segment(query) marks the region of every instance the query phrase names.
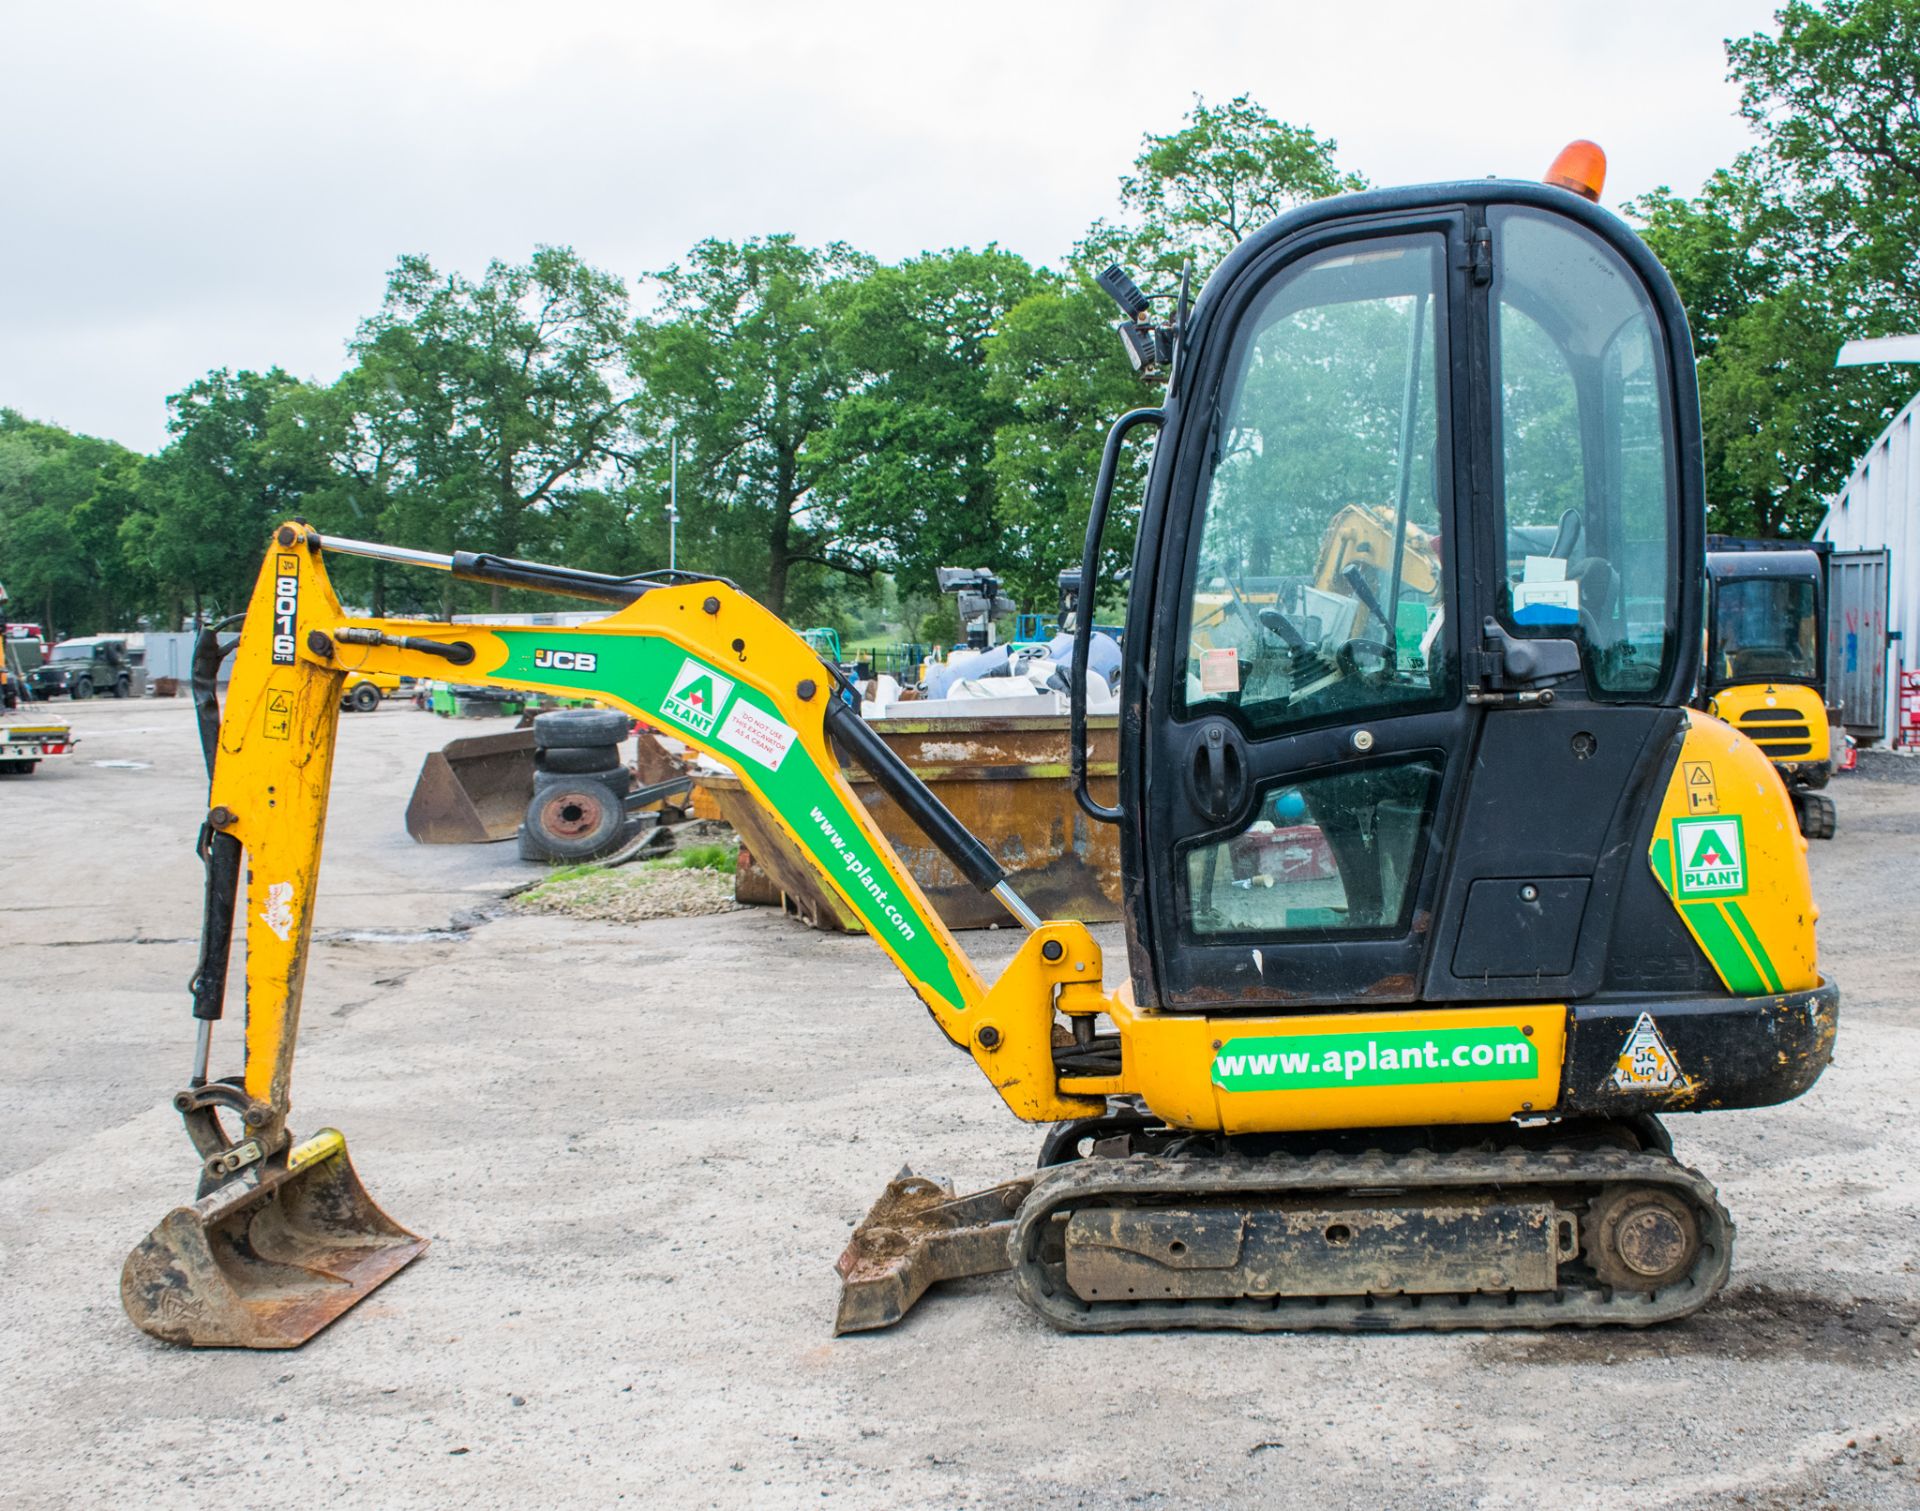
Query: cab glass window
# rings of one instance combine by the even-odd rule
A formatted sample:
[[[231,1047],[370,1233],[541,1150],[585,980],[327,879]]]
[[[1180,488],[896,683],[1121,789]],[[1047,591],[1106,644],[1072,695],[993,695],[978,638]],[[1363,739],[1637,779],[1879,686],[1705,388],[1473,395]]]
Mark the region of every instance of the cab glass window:
[[[1668,386],[1656,313],[1638,279],[1614,252],[1582,228],[1535,211],[1510,208],[1489,215],[1495,242],[1495,376],[1506,561],[1498,608],[1514,632],[1573,639],[1582,645],[1590,689],[1599,696],[1631,699],[1657,692],[1676,651],[1676,471]]]
[[[1348,244],[1303,258],[1278,275],[1249,314],[1212,418],[1199,545],[1186,590],[1180,706],[1189,712],[1236,708],[1255,733],[1439,705],[1455,696],[1456,672],[1446,620],[1445,555],[1441,538],[1445,476],[1441,443],[1445,239],[1435,233]]]
[[[1762,680],[1817,681],[1819,674],[1815,582],[1803,579],[1768,577],[1718,581],[1714,587],[1710,667],[1712,684],[1719,686]]]
[[[1419,862],[1424,853],[1440,782],[1442,755],[1425,754],[1293,779],[1264,792],[1246,830],[1225,840],[1193,849],[1186,857],[1187,912],[1194,934],[1204,937],[1247,935],[1271,938],[1335,934],[1393,937],[1406,932]]]

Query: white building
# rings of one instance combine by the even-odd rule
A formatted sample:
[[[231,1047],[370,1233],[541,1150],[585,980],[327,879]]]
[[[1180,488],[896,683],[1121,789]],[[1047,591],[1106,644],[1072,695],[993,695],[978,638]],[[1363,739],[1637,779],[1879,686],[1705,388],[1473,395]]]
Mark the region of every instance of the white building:
[[[1900,672],[1920,670],[1920,394],[1897,414],[1866,453],[1830,507],[1816,537],[1833,543],[1830,570],[1829,697],[1846,703],[1843,721],[1849,729],[1893,743],[1900,737]]]

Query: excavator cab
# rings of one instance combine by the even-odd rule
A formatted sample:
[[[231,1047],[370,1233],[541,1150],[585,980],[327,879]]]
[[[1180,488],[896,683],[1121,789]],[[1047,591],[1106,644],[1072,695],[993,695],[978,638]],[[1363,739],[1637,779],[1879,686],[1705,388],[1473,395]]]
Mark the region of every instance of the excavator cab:
[[[1831,838],[1835,830],[1835,806],[1821,794],[1831,775],[1831,728],[1826,700],[1827,601],[1823,554],[1819,549],[1728,548],[1709,550],[1705,561],[1709,605],[1706,666],[1699,694],[1707,710],[1748,734],[1772,762],[1790,791],[1803,832],[1810,838]]]
[[[1298,209],[1241,246],[1217,272],[1180,342],[1138,537],[1128,622],[1154,631],[1129,637],[1121,784],[1136,997],[1172,1010],[1567,999],[1615,988],[1693,990],[1712,978],[1644,863],[1659,787],[1684,728],[1699,626],[1703,505],[1696,398],[1684,319],[1667,278],[1624,223],[1569,193],[1538,185],[1478,183],[1358,195]],[[1624,930],[1652,928],[1665,964],[1655,972],[1628,966],[1610,945]]]

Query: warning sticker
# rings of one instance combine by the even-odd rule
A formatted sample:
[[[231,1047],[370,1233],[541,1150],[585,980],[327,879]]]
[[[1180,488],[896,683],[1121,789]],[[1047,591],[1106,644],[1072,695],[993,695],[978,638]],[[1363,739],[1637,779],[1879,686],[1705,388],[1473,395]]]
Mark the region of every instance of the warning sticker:
[[[737,700],[719,731],[718,739],[724,744],[748,756],[770,770],[778,771],[797,733],[789,726],[742,701]]]
[[[1666,1090],[1684,1087],[1688,1080],[1679,1067],[1650,1014],[1642,1013],[1621,1048],[1612,1080],[1616,1088],[1623,1090]]]
[[[1237,647],[1216,647],[1202,649],[1199,656],[1199,680],[1201,692],[1205,694],[1234,693],[1240,690]]]
[[[689,657],[683,664],[661,706],[661,712],[702,736],[712,735],[720,711],[735,686],[734,682]]]
[[[1689,813],[1718,813],[1717,793],[1711,764],[1702,761],[1684,763],[1684,777]]]
[[[283,942],[288,941],[294,924],[293,887],[290,882],[278,882],[269,885],[266,891],[265,905],[260,915],[262,922]]]
[[[263,718],[263,736],[268,739],[289,740],[294,697],[289,690],[278,688],[269,688],[266,697]]]
[[[1741,896],[1748,891],[1742,823],[1738,815],[1714,817],[1677,818],[1673,821],[1677,887],[1676,896],[1679,901]]]

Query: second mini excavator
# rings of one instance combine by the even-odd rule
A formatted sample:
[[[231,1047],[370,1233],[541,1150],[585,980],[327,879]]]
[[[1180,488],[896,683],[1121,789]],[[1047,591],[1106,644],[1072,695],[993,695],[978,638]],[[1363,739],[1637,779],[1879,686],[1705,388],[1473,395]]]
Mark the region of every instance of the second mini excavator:
[[[1706,556],[1708,625],[1705,674],[1698,696],[1710,713],[1749,735],[1773,763],[1789,793],[1803,833],[1811,839],[1832,839],[1838,825],[1834,802],[1823,793],[1832,772],[1832,711],[1827,704],[1827,576],[1823,545],[1791,550],[1786,542],[1743,542],[1739,548],[1710,549]]]
[[[862,721],[835,673],[778,619],[725,582],[676,574],[624,579],[476,554],[431,555],[280,526],[249,604],[224,711],[201,682],[212,789],[201,845],[209,876],[192,1077],[176,1098],[201,1160],[200,1188],[129,1255],[121,1293],[131,1317],[155,1336],[195,1345],[297,1346],[425,1247],[368,1199],[335,1132],[289,1132],[292,1067],[343,681],[366,670],[549,690],[629,710],[729,766],[815,865],[1017,1117],[1051,1125],[1037,1171],[968,1197],[912,1176],[891,1185],[842,1256],[842,1331],[894,1322],[934,1279],[1011,1268],[1020,1296],[1057,1328],[1402,1329],[1658,1323],[1699,1309],[1727,1279],[1734,1229],[1707,1179],[1675,1160],[1660,1115],[1771,1105],[1804,1092],[1831,1057],[1839,994],[1817,969],[1807,847],[1768,759],[1746,736],[1689,706],[1700,662],[1704,501],[1694,374],[1684,319],[1668,278],[1623,223],[1561,186],[1479,181],[1351,195],[1297,208],[1242,244],[1168,321],[1119,278],[1130,349],[1172,368],[1162,404],[1121,418],[1107,441],[1082,567],[1077,651],[1084,666],[1103,526],[1126,436],[1158,427],[1131,578],[1114,803],[1087,788],[1083,676],[1075,679],[1073,775],[1086,820],[1121,826],[1128,951],[1118,982],[1087,927],[1033,915],[996,865]],[[614,605],[595,623],[558,629],[366,619],[341,607],[324,565],[338,551]],[[978,976],[841,772],[863,765],[951,861],[1030,931],[997,981]],[[245,918],[244,1071],[215,1079],[208,1068],[237,905]],[[1321,571],[1325,541],[1358,499],[1372,544],[1355,571]],[[1278,815],[1319,864],[1263,866]]]

